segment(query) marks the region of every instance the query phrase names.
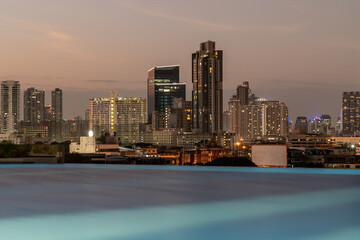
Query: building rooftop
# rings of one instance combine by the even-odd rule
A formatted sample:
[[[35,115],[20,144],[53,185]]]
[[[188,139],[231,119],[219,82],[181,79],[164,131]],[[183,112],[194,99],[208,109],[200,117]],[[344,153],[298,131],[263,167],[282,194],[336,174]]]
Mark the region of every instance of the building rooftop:
[[[0,165],[0,239],[33,240],[51,240],[55,239],[80,240],[103,240],[126,239],[136,240],[175,239],[281,239],[356,239],[360,234],[360,170],[322,169],[239,168],[229,167],[188,167],[166,166],[100,165]]]

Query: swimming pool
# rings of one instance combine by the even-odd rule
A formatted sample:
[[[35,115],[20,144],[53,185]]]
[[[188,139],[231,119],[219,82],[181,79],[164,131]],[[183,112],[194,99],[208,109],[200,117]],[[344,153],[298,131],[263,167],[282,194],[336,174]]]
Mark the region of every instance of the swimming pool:
[[[80,240],[151,239],[353,239],[360,234],[360,171],[355,170],[323,169],[236,168],[230,167],[203,167],[96,165],[0,165],[0,239],[50,240],[55,239]]]

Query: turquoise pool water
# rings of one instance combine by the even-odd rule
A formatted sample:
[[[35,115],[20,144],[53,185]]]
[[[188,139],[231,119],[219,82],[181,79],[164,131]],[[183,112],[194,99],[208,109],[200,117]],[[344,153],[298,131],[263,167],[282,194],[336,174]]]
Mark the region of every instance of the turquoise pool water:
[[[65,239],[69,240],[162,239],[355,239],[360,235],[360,172],[356,170],[318,169],[233,168],[229,167],[199,167],[76,165],[0,165],[0,239],[39,240]]]

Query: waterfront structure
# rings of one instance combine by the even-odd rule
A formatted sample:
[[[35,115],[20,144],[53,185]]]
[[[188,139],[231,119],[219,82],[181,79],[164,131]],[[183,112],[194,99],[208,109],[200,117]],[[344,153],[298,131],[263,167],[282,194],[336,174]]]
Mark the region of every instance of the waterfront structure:
[[[194,130],[200,133],[219,134],[223,132],[223,78],[223,52],[220,50],[216,50],[214,41],[208,41],[200,44],[200,50],[192,54],[192,81],[193,85],[192,98],[193,120],[193,130]]]
[[[301,116],[297,117],[295,124],[295,130],[296,130],[303,133],[307,133],[308,129],[308,121],[306,116]]]
[[[1,86],[1,118],[2,132],[7,134],[11,134],[17,132],[20,114],[20,85],[19,81],[8,80],[6,81],[2,81]]]
[[[140,131],[141,125],[146,123],[146,100],[141,98],[123,97],[119,97],[113,92],[109,98],[94,98],[89,101],[89,130],[93,131],[94,136],[98,137],[105,133],[110,133],[115,134],[119,137],[121,144],[130,144],[141,141],[140,136]]]
[[[307,148],[312,148],[327,149],[331,148],[335,146],[335,139],[330,137],[318,135],[308,134],[292,134],[287,143],[288,147]]]
[[[342,132],[344,136],[350,136],[359,135],[360,137],[360,91],[356,91],[358,92],[345,92],[343,93],[342,114]]]
[[[180,66],[178,65],[171,65],[167,66],[158,66],[154,67],[148,71],[147,87],[148,111],[148,123],[158,122],[155,124],[153,124],[155,129],[165,128],[165,117],[164,119],[165,111],[167,106],[172,106],[174,98],[179,98],[186,99],[186,83],[180,83],[180,74],[179,76]],[[158,114],[155,116],[153,115]]]
[[[24,91],[24,123],[27,125],[36,125],[43,124],[45,120],[45,91],[43,90],[38,90],[32,87]]]

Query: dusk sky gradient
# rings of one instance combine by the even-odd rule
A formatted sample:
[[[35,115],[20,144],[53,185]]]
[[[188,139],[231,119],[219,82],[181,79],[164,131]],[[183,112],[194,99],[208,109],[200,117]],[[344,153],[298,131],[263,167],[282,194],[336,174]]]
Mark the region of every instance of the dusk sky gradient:
[[[236,85],[249,80],[251,89],[257,96],[273,100],[279,100],[288,104],[291,120],[295,120],[296,116],[303,115],[314,117],[323,114],[330,114],[334,120],[339,116],[343,91],[360,91],[360,1],[356,0],[224,0],[220,1],[206,0],[180,1],[150,0],[146,1],[126,0],[0,0],[0,29],[1,33],[0,56],[0,80],[20,80],[22,96],[25,88],[32,87],[46,90],[49,104],[50,91],[57,87],[62,88],[64,92],[64,113],[66,118],[84,114],[89,98],[109,96],[109,91],[117,91],[121,96],[146,97],[146,87],[147,71],[154,66],[179,64],[181,71],[180,81],[187,83],[187,99],[191,100],[191,54],[199,49],[199,43],[209,40],[216,40],[216,48],[224,51],[224,101],[226,110],[230,96],[235,92]]]

